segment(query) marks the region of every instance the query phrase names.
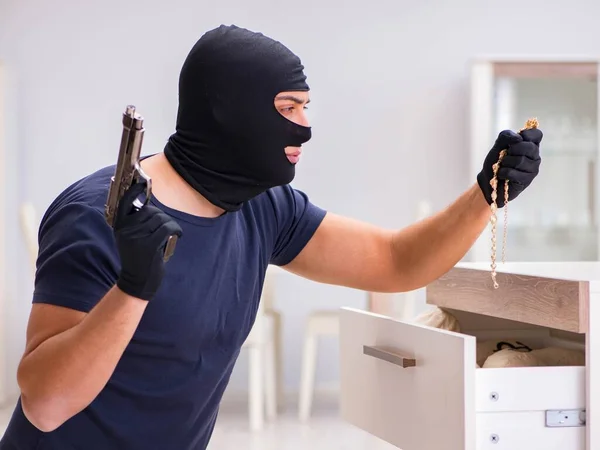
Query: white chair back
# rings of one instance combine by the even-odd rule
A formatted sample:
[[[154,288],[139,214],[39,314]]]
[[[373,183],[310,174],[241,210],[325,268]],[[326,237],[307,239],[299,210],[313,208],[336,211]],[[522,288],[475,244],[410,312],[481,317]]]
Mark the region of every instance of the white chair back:
[[[27,248],[31,267],[34,273],[36,269],[36,263],[38,252],[38,243],[37,236],[38,220],[34,205],[29,202],[24,202],[20,208],[20,225]]]

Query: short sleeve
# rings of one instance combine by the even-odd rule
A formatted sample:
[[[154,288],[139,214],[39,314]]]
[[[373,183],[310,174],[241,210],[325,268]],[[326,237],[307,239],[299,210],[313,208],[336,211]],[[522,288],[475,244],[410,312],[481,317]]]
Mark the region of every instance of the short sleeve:
[[[291,262],[302,250],[309,241],[321,223],[327,212],[311,203],[307,195],[303,192],[286,185],[271,190],[270,195],[274,206],[276,219],[276,238],[271,259],[272,264],[282,266]]]
[[[120,264],[112,231],[101,212],[88,205],[72,203],[56,209],[44,218],[41,224],[38,237],[39,247],[34,288],[33,303],[47,303],[86,312],[90,311],[104,296],[116,282]]]

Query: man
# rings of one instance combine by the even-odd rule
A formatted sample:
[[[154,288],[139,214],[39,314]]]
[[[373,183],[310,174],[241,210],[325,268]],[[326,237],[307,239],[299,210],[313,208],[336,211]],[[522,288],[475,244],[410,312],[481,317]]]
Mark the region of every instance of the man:
[[[502,132],[487,157],[476,183],[449,207],[433,217],[400,231],[390,231],[330,214],[312,204],[305,194],[290,187],[302,146],[312,135],[303,111],[310,98],[301,60],[283,45],[267,37],[233,26],[222,26],[205,34],[189,53],[181,72],[176,133],[167,142],[164,152],[144,159],[141,166],[152,177],[154,199],[138,212],[132,212],[131,203],[142,191],[135,184],[121,201],[114,231],[105,221],[103,211],[113,167],[104,168],[67,188],[50,206],[41,223],[39,235],[40,248],[26,350],[17,372],[21,395],[0,449],[37,450],[66,449],[189,450],[206,448],[216,420],[219,404],[241,346],[253,324],[267,266],[272,263],[309,279],[371,291],[403,291],[422,287],[443,274],[462,258],[487,224],[491,197],[492,164],[497,161],[500,150],[509,148],[498,178],[510,180],[511,200],[530,184],[539,171],[541,131]],[[174,256],[165,264],[161,257],[167,239],[172,233],[180,236]]]

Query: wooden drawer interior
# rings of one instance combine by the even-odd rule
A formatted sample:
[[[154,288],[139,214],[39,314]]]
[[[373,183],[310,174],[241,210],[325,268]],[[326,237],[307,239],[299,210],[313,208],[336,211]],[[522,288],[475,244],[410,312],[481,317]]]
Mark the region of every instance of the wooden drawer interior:
[[[476,337],[477,342],[490,339],[498,339],[521,340],[533,348],[541,348],[549,345],[553,346],[585,350],[586,334],[562,330],[505,319],[449,308],[442,308],[456,318],[460,326],[460,334]]]
[[[437,280],[427,286],[426,291],[427,304],[489,316],[576,333],[585,333],[587,329],[589,286],[588,281],[578,281],[564,280],[497,272],[498,289],[494,289],[489,271],[455,267]]]

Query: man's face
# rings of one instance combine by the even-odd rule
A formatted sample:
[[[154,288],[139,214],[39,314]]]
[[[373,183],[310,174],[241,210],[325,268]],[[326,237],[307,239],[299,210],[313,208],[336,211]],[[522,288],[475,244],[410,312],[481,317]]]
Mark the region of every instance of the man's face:
[[[279,113],[289,120],[299,125],[308,127],[309,125],[305,112],[307,105],[310,101],[308,92],[291,91],[289,92],[282,92],[277,95],[274,101],[275,107]],[[286,155],[291,164],[296,164],[299,160],[301,152],[301,147],[286,147],[285,150]]]

